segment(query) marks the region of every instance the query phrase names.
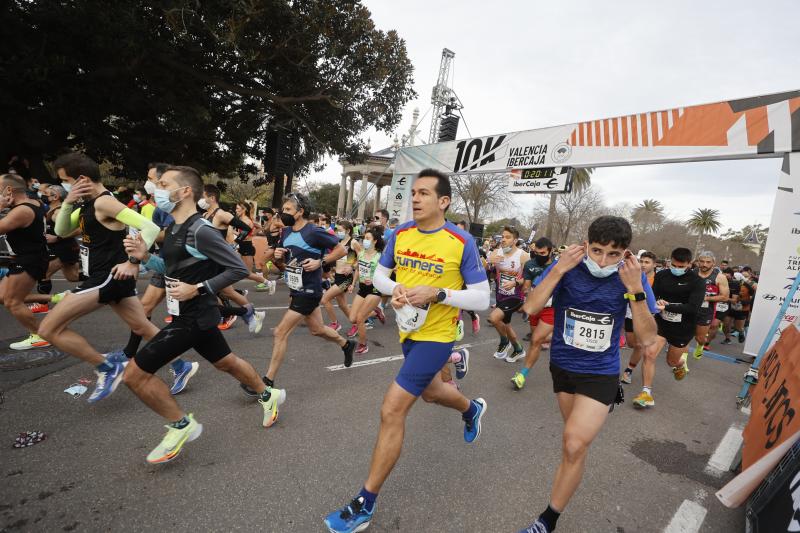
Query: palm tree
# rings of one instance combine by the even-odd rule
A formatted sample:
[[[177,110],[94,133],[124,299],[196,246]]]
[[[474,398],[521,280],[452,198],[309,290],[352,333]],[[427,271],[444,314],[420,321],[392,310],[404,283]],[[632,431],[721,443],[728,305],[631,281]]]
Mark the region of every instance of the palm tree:
[[[719,211],[714,209],[696,209],[687,222],[689,229],[698,233],[698,237],[695,250],[695,256],[699,251],[702,237],[706,234],[716,233],[722,228],[719,218]]]
[[[660,201],[653,199],[646,199],[634,207],[632,214],[633,221],[641,225],[641,229],[646,232],[650,232],[659,228],[664,219],[664,208]]]
[[[593,168],[579,168],[574,170],[572,180],[572,191],[579,192],[586,189],[591,186],[591,175],[593,171]],[[545,236],[551,239],[553,238],[553,227],[555,219],[557,193],[552,193],[550,196],[550,201]]]

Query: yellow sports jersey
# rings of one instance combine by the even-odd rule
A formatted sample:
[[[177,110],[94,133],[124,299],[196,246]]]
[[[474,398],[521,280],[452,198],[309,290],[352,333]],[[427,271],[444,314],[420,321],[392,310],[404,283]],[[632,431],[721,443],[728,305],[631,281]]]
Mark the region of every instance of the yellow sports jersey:
[[[408,288],[424,285],[455,290],[460,290],[466,285],[487,281],[486,274],[480,262],[477,247],[472,236],[449,221],[437,230],[424,231],[417,228],[414,221],[398,226],[390,237],[380,261],[383,266],[395,269],[397,282]],[[409,339],[417,341],[450,342],[455,341],[459,309],[448,305],[435,303],[429,305],[426,321],[419,329],[410,333],[400,332],[400,342]]]
[[[152,221],[154,210],[155,212],[155,207],[152,203],[148,203],[140,207],[140,214],[141,214],[149,220]]]

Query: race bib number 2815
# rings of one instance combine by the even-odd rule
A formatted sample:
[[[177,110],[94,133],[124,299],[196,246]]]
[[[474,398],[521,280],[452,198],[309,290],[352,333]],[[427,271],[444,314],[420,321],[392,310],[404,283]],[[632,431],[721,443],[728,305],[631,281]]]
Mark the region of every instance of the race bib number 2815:
[[[614,324],[614,319],[610,314],[590,312],[572,308],[566,308],[563,336],[565,344],[584,350],[592,352],[604,352],[610,347]]]

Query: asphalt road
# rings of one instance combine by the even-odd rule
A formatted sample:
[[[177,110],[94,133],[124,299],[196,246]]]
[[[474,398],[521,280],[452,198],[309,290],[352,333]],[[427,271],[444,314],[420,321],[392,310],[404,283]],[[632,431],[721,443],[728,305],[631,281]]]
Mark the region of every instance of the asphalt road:
[[[377,431],[382,396],[401,364],[398,359],[333,371],[342,362],[340,348],[310,336],[305,327],[296,330],[276,385],[288,391],[277,426],[263,429],[259,404],[241,393],[235,381],[204,362],[178,401],[204,425],[204,434],[171,463],[155,467],[145,463],[145,456],[163,437],[162,422],[122,385],[113,396],[93,406],[62,391],[83,377],[93,378],[92,369],[56,353],[30,356],[36,366],[17,371],[7,343],[21,336],[21,328],[4,310],[0,310],[0,387],[5,395],[0,411],[0,531],[225,531],[306,532],[325,531],[321,518],[350,499],[363,484]],[[403,454],[381,494],[370,532],[514,532],[530,523],[548,503],[549,487],[560,457],[561,423],[544,354],[523,391],[513,392],[510,380],[516,366],[492,358],[498,335],[486,326],[476,337],[468,333],[463,342],[473,344],[470,375],[461,383],[466,395],[486,398],[488,405],[481,437],[473,446],[463,443],[461,417],[451,410],[419,402],[409,417]],[[628,401],[613,412],[591,450],[583,483],[559,522],[558,532],[651,532],[664,530],[684,500],[693,501],[708,509],[700,532],[743,531],[744,511],[725,509],[713,495],[732,475],[714,477],[703,470],[729,426],[746,422],[735,408],[735,398],[745,367],[707,358],[691,362],[688,379],[676,383],[665,364],[659,364],[654,389],[656,408],[646,412],[635,411],[629,402],[641,385],[639,372],[627,389]],[[225,334],[235,352],[265,371],[272,345],[270,328],[276,325],[287,302],[285,286],[274,296],[250,292],[254,304],[269,307],[263,333],[253,337],[241,321]],[[128,331],[109,309],[103,309],[77,322],[76,329],[103,350],[126,343]],[[401,354],[390,312],[388,324],[370,331],[370,351],[355,361],[373,360]],[[47,432],[46,441],[25,449],[11,449],[17,432],[33,430]],[[742,345],[717,346],[715,352],[734,354]],[[527,327],[519,318],[514,323],[519,333]],[[164,308],[156,312],[157,323],[162,323]]]

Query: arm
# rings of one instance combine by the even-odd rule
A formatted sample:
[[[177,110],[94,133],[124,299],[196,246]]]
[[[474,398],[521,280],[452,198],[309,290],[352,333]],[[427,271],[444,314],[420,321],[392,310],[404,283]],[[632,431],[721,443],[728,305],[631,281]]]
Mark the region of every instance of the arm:
[[[392,295],[397,282],[390,279],[392,269],[380,263],[377,265],[373,280],[373,286],[384,295]]]
[[[161,274],[166,274],[166,266],[164,260],[159,256],[148,252],[145,260],[142,264],[148,269]]]
[[[57,236],[64,238],[70,235],[71,233],[79,228],[80,209],[74,210],[73,204],[63,203],[58,212],[55,222],[54,229]]]
[[[160,232],[159,227],[146,217],[126,207],[117,212],[114,218],[118,221],[128,226],[139,230],[148,248],[153,245]]]
[[[716,282],[719,289],[719,294],[715,296],[707,297],[706,300],[714,302],[723,302],[728,301],[730,295],[730,291],[726,275],[720,274],[717,278]]]
[[[230,221],[229,225],[241,231],[240,238],[242,239],[246,238],[253,229],[252,227],[237,217],[233,216]]]
[[[221,272],[212,278],[203,282],[209,293],[213,294],[247,277],[249,273],[240,256],[230,248],[217,230],[210,226],[201,226],[195,234],[196,249],[215,263],[222,267]]]
[[[16,229],[29,226],[33,221],[35,216],[32,210],[28,209],[14,209],[7,214],[4,218],[0,219],[0,234],[6,234]]]
[[[553,294],[566,271],[560,268],[556,268],[559,263],[559,260],[550,265],[541,276],[542,280],[528,295],[522,308],[525,313],[532,315],[540,313]]]
[[[671,303],[664,307],[666,311],[678,313],[696,314],[701,306],[705,298],[705,284],[700,280],[698,280],[690,295],[688,303]]]
[[[488,280],[484,280],[478,283],[466,285],[466,289],[462,290],[454,290],[446,289],[447,295],[443,303],[449,305],[465,310],[480,311],[485,310],[489,307],[490,297],[490,289]]]

